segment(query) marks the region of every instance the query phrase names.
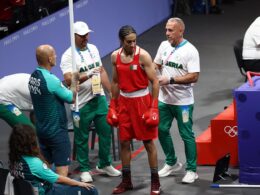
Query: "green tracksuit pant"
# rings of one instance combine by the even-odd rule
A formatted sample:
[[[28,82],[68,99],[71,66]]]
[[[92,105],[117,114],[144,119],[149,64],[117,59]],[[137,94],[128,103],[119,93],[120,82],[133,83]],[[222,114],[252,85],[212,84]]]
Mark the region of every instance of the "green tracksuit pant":
[[[159,102],[159,113],[160,117],[159,130],[159,140],[163,150],[166,156],[166,164],[173,166],[177,162],[177,158],[176,156],[172,139],[170,132],[170,129],[174,118],[176,118],[179,131],[181,137],[184,143],[187,165],[186,170],[196,171],[197,154],[194,133],[192,129],[193,122],[192,120],[193,108],[193,104],[184,106],[171,105]]]
[[[16,125],[17,124],[24,124],[29,125],[33,127],[35,127],[34,126],[28,117],[18,108],[14,105],[12,104],[6,105],[0,104],[0,118],[1,118],[5,121],[12,127]]]
[[[77,160],[80,165],[80,171],[82,172],[90,170],[89,155],[89,147],[88,143],[89,133],[89,127],[92,121],[94,121],[95,129],[99,137],[99,159],[98,168],[102,168],[111,164],[111,157],[110,153],[111,143],[112,130],[110,126],[106,121],[106,117],[108,109],[108,107],[105,96],[97,96],[91,100],[79,110],[80,116],[79,129],[74,125],[75,140],[76,148],[76,154]]]

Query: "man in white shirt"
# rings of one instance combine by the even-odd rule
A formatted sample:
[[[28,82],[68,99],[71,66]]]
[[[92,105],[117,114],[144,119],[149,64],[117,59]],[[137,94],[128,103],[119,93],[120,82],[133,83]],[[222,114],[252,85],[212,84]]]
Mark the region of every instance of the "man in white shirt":
[[[6,76],[1,79],[0,80],[0,118],[7,122],[11,127],[15,126],[17,124],[25,124],[33,126],[32,122],[31,121],[22,111],[32,111],[33,107],[28,87],[29,77],[30,79],[30,74],[22,73],[16,73],[18,74],[14,74]]]
[[[260,72],[260,17],[257,17],[251,25],[250,25],[245,34],[243,44],[243,50],[242,54],[244,62],[244,67],[245,71],[251,71]]]
[[[200,65],[199,54],[196,48],[189,42],[183,38],[183,35],[185,28],[184,22],[179,18],[170,18],[166,24],[166,34],[167,40],[162,42],[157,52],[154,62],[158,68],[158,75],[160,87],[159,96],[159,114],[160,118],[159,129],[159,140],[166,156],[165,165],[159,172],[159,177],[165,177],[181,169],[182,165],[181,163],[177,161],[171,136],[170,131],[173,119],[176,118],[180,135],[184,143],[187,165],[186,170],[186,174],[182,180],[183,183],[193,183],[198,177],[196,170],[196,163],[197,157],[196,150],[196,146],[194,134],[192,127],[193,122],[192,119],[194,100],[193,91],[193,83],[197,82],[200,70]]]
[[[92,182],[93,180],[90,171],[89,157],[88,154],[89,149],[88,146],[89,126],[93,120],[99,137],[99,162],[96,168],[99,172],[104,173],[110,176],[120,176],[121,172],[115,169],[111,164],[111,156],[110,152],[111,144],[111,138],[112,134],[110,125],[106,122],[106,118],[108,107],[103,87],[110,93],[111,91],[111,86],[106,72],[102,64],[98,49],[95,45],[88,43],[89,35],[92,31],[85,22],[79,21],[74,24],[75,41],[76,49],[75,53],[76,69],[80,73],[80,77],[79,81],[80,83],[78,95],[78,104],[80,115],[80,120],[78,125],[74,120],[74,126],[76,150],[76,156],[80,166],[81,176],[81,181],[86,182]],[[63,53],[60,66],[63,73],[66,84],[70,87],[72,72],[72,52],[70,47]]]

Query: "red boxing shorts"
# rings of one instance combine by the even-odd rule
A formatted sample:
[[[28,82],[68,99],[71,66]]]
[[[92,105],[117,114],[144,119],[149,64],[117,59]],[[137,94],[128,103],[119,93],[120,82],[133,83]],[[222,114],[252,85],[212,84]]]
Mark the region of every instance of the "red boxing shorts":
[[[119,96],[118,103],[119,125],[119,130],[120,140],[130,140],[134,138],[138,140],[149,140],[154,139],[158,137],[158,127],[151,127],[147,126],[142,118],[144,113],[149,109],[150,101],[151,103],[151,96],[152,95],[148,94],[147,95],[139,97],[125,97],[121,95]]]

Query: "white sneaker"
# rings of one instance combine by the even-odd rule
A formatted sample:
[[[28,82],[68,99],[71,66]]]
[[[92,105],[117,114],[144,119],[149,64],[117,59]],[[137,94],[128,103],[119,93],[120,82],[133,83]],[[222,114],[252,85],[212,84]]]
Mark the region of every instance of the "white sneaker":
[[[172,166],[165,164],[163,168],[158,172],[159,176],[160,177],[164,177],[168,176],[173,173],[181,170],[182,168],[182,163],[178,162],[176,162],[175,165]]]
[[[93,182],[93,181],[92,177],[89,172],[82,172],[80,176],[82,182]]]
[[[120,176],[121,174],[121,172],[116,169],[111,165],[107,166],[101,169],[100,167],[99,169],[97,165],[96,168],[98,172],[107,174],[107,175],[115,177],[116,176]]]
[[[197,178],[198,180],[198,174],[196,172],[190,171],[186,171],[186,173],[182,180],[182,183],[188,183],[186,184],[193,183]]]

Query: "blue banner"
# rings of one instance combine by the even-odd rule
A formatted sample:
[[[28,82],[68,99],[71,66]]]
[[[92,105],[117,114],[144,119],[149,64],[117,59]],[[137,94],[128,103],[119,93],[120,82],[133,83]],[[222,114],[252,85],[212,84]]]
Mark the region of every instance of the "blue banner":
[[[108,54],[113,50],[119,47],[119,42],[117,34],[120,27],[127,24],[132,25],[136,30],[138,34],[140,34],[168,17],[171,13],[171,0],[86,0],[79,0],[74,5],[74,21],[85,21],[94,32],[90,34],[89,42],[95,44],[98,48],[102,57]],[[0,41],[0,78],[6,75],[22,72],[26,73],[30,73],[36,68],[37,64],[35,56],[35,49],[41,44],[50,44],[56,49],[57,57],[57,66],[51,71],[60,78],[63,78],[59,67],[61,55],[70,45],[69,12],[67,7],[32,24],[6,37]]]

